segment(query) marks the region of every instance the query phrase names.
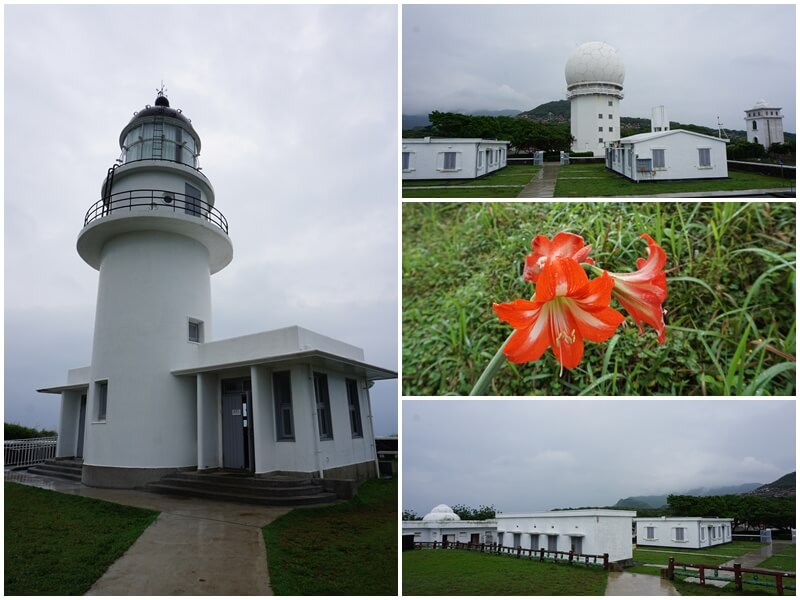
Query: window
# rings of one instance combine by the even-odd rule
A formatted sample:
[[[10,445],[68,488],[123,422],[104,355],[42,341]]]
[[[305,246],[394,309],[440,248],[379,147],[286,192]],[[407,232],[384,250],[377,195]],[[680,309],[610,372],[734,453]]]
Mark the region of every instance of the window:
[[[328,386],[327,375],[320,373],[314,373],[314,384],[316,400],[319,431],[321,440],[326,440],[333,439],[332,423],[331,419],[329,391]]]
[[[108,385],[107,381],[96,382],[95,392],[96,398],[96,421],[106,421],[107,417],[107,397]]]
[[[653,167],[655,169],[665,169],[665,149],[652,149]]]
[[[613,101],[611,100],[608,101],[608,105],[609,107],[613,106]]]
[[[275,407],[276,437],[278,441],[295,441],[293,426],[292,401],[291,388],[291,375],[290,371],[273,372],[273,390]]]
[[[711,148],[698,148],[699,160],[699,167],[711,168]]]
[[[610,131],[608,132],[613,132],[613,126],[610,126],[608,130]]]
[[[537,534],[531,534],[531,538],[530,547],[533,551],[539,549],[538,542],[539,535]]]
[[[598,116],[599,119],[602,119],[603,118],[603,114],[601,113],[599,113]]]
[[[603,132],[603,128],[601,125],[598,129],[599,132]]]
[[[755,121],[753,121],[752,125],[752,129],[755,130],[757,130],[757,122]]]
[[[598,139],[598,143],[603,143],[603,138],[601,137],[599,138]]]
[[[354,438],[359,438],[363,437],[363,431],[360,408],[358,385],[357,381],[352,379],[346,379],[347,394],[352,436]]]
[[[402,168],[403,170],[407,170],[409,169],[410,159],[410,153],[408,152],[402,152]]]
[[[513,536],[513,547],[515,548],[520,547],[521,543],[521,533],[514,533]]]
[[[202,338],[202,321],[189,320],[188,325],[188,340],[191,342],[201,343],[203,341]]]
[[[477,155],[477,167],[480,168],[482,167],[482,158],[483,154],[482,152],[478,152]]]
[[[679,542],[686,541],[685,538],[685,528],[680,527],[676,527],[674,530],[675,533],[674,540]]]
[[[646,527],[645,530],[645,539],[650,540],[654,540],[655,538],[655,527]]]
[[[612,119],[612,117],[613,119],[612,114],[608,114],[608,119]]]
[[[443,170],[456,170],[456,152],[444,152],[444,157]]]

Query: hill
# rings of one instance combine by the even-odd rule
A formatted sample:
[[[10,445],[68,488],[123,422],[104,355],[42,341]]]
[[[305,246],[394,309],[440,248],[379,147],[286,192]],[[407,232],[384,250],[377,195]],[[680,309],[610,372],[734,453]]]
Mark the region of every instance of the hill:
[[[549,102],[542,104],[531,110],[520,113],[518,117],[546,123],[560,123],[569,122],[570,116],[570,103],[567,99]]]
[[[787,497],[796,497],[796,471],[783,476],[777,480],[771,483],[763,485],[753,490],[746,492],[745,495],[750,495],[766,497],[776,497],[780,498]]]
[[[667,496],[672,494],[679,495],[708,497],[709,496],[715,496],[750,493],[760,487],[767,487],[757,483],[747,483],[738,485],[709,488],[696,488],[681,492],[674,492],[671,494],[644,496],[635,496],[621,499],[615,504],[613,508],[660,508],[667,505]]]

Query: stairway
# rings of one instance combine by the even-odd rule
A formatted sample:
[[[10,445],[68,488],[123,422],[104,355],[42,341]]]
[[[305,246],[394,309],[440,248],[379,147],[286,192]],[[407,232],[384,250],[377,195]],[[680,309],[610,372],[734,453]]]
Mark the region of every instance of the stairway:
[[[80,483],[82,474],[82,467],[83,463],[82,459],[68,458],[57,458],[55,459],[49,459],[42,463],[33,466],[28,469],[28,473],[38,475],[63,479],[74,481]]]
[[[275,506],[295,506],[335,502],[337,498],[336,493],[324,491],[321,485],[308,478],[280,475],[252,475],[236,472],[216,471],[209,473],[201,473],[194,471],[185,471],[166,476],[146,486],[146,491],[176,495],[184,495],[216,500]]]

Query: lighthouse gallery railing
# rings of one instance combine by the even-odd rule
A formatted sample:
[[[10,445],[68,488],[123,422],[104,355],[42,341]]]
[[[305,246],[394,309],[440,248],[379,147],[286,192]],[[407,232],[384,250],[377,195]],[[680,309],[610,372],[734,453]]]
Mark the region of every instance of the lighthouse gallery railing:
[[[184,214],[202,219],[218,227],[228,234],[228,222],[222,213],[213,206],[197,197],[165,190],[150,190],[132,190],[111,194],[94,203],[87,211],[84,222],[84,226],[98,219],[120,211],[132,211],[136,209],[148,209],[154,211],[165,211]]]

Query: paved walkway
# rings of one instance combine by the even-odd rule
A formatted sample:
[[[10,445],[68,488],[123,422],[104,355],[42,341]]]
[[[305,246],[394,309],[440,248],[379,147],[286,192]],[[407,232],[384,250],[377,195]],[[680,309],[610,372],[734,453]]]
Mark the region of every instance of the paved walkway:
[[[610,572],[608,578],[608,582],[605,594],[607,596],[673,596],[680,595],[669,580],[663,580],[657,576],[626,572]]]
[[[285,507],[269,507],[222,502],[157,494],[135,490],[89,488],[78,483],[6,470],[5,479],[46,489],[160,511],[159,517],[89,590],[88,595],[272,595],[267,568],[266,552],[260,528],[292,509]]]
[[[549,162],[544,164],[542,168],[531,181],[523,189],[518,196],[518,198],[550,198],[554,197],[554,193],[556,181],[560,164],[556,162]]]

